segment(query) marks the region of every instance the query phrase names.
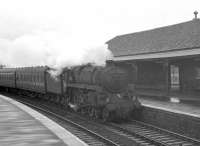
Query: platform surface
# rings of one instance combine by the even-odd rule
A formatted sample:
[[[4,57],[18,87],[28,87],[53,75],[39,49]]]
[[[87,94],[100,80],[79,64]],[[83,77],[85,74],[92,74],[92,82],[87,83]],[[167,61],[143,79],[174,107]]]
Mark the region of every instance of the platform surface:
[[[143,106],[149,107],[153,108],[167,111],[185,115],[194,117],[199,118],[200,118],[200,107],[198,106],[197,106],[190,104],[180,103],[182,102],[178,103],[174,103],[169,101],[163,101],[151,99],[141,98],[138,100],[140,100]]]
[[[0,95],[0,145],[3,146],[68,146],[84,146],[88,145],[86,144],[75,136],[54,122],[43,115],[22,104],[11,99],[7,97]]]

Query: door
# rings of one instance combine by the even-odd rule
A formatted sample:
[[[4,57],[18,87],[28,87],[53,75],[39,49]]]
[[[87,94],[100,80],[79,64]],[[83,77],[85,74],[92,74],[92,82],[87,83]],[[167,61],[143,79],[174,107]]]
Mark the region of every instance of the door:
[[[179,67],[176,65],[170,65],[170,89],[173,91],[179,91],[180,89],[180,74]]]

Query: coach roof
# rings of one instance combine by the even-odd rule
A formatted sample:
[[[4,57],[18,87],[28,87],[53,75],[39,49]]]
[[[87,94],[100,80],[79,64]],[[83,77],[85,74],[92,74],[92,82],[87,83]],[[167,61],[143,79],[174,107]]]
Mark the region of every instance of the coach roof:
[[[162,52],[169,52],[179,50],[186,50],[191,49],[200,48],[200,20],[198,19],[194,19],[194,20],[169,26],[159,28],[146,31],[139,32],[123,35],[118,36],[112,39],[107,42],[109,48],[113,53],[115,57],[123,56],[132,55],[132,56],[140,54],[148,54]]]

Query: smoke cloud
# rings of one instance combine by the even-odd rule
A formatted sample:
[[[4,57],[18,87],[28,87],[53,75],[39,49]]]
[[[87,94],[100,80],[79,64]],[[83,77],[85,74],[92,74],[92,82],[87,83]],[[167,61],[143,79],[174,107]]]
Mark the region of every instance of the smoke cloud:
[[[37,0],[31,1],[23,0],[15,1],[9,0],[7,1],[0,1],[0,65],[5,65],[9,67],[43,66],[44,65],[60,70],[65,67],[68,67],[90,63],[98,65],[104,65],[106,60],[111,58],[112,56],[111,52],[107,49],[107,45],[104,44],[107,40],[111,38],[111,34],[105,24],[105,21],[97,14],[98,8],[88,6],[85,2],[75,1],[68,1],[42,0],[44,1]]]
[[[55,69],[60,70],[65,67],[71,67],[76,65],[80,65],[84,64],[91,63],[98,65],[105,65],[105,61],[111,58],[112,56],[111,52],[107,49],[107,45],[105,44],[101,46],[89,46],[88,41],[83,42],[85,37],[81,36],[83,41],[78,41],[81,40],[80,36],[76,36],[68,35],[62,32],[56,31],[36,31],[34,32],[25,34],[20,36],[13,39],[0,38],[0,54],[3,54],[0,59],[0,63],[10,67],[18,67],[35,66],[39,66],[46,65]]]

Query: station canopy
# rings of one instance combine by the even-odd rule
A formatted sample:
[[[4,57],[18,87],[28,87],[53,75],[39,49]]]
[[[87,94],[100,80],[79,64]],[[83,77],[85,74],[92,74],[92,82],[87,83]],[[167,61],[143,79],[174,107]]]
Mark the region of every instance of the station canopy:
[[[168,26],[154,29],[140,32],[133,33],[122,35],[117,36],[105,43],[109,44],[108,45],[108,48],[111,50],[114,55],[114,59],[112,60],[120,60],[118,61],[127,60],[149,59],[154,58],[165,58],[185,56],[192,55],[199,55],[200,53],[200,19],[193,19],[193,20],[186,22]]]

